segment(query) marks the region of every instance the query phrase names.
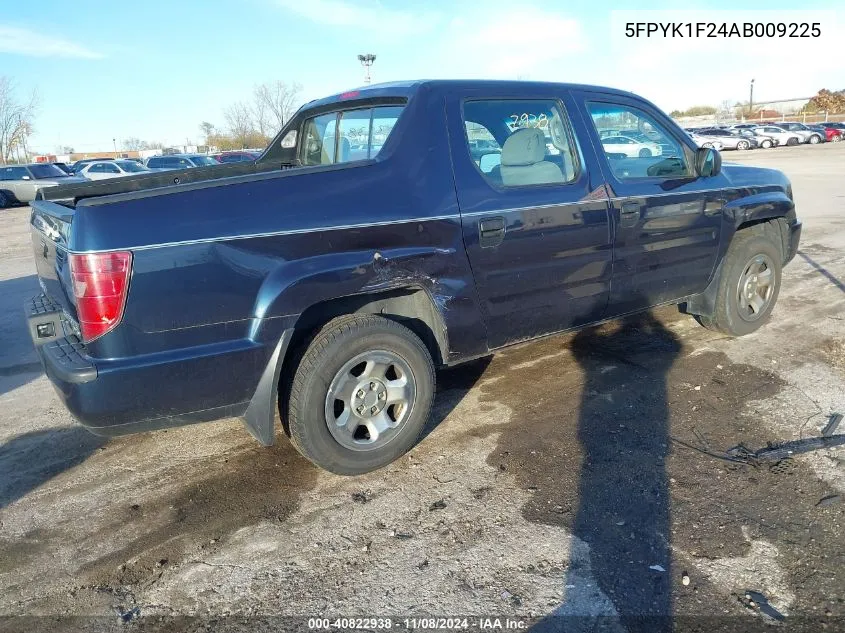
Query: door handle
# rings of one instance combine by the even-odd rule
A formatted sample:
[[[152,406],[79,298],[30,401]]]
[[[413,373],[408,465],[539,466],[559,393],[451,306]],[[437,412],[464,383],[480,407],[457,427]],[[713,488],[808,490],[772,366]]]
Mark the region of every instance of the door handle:
[[[640,219],[641,204],[635,201],[623,201],[620,207],[620,224],[624,227],[632,227],[637,225]]]
[[[489,247],[496,246],[503,241],[505,233],[505,222],[503,217],[493,217],[484,219],[479,222],[479,239],[481,247]]]

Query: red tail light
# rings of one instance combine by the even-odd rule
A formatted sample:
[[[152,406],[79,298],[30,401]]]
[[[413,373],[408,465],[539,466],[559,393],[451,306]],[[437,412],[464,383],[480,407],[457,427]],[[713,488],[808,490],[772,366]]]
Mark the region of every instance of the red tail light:
[[[133,255],[129,252],[105,252],[107,253],[71,254],[69,258],[73,290],[76,300],[78,319],[83,340],[87,342],[99,337],[116,327],[122,318],[128,292],[128,285]]]

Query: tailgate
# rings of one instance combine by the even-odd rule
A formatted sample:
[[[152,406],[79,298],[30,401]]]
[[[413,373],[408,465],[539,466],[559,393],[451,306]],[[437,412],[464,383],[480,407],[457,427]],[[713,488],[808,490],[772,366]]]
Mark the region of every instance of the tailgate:
[[[37,272],[42,289],[49,299],[60,308],[75,326],[77,321],[76,307],[71,284],[67,248],[69,236],[74,214],[73,209],[49,201],[37,200],[31,203],[32,210],[30,231]]]

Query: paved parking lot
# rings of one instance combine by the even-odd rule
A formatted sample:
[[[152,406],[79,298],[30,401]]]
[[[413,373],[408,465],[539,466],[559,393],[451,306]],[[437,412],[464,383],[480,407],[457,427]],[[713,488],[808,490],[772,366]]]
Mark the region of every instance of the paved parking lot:
[[[41,372],[22,320],[22,301],[38,292],[27,228],[28,208],[0,212],[0,615],[103,616],[102,622],[172,616],[487,614],[505,616],[656,614],[763,617],[745,595],[757,591],[786,619],[819,618],[845,628],[845,502],[845,448],[804,453],[776,466],[729,462],[686,447],[677,441],[718,453],[741,444],[753,450],[774,442],[818,436],[830,413],[845,410],[845,143],[836,145],[725,153],[725,160],[780,168],[791,178],[805,233],[798,256],[785,270],[781,295],[770,325],[750,337],[733,340],[718,336],[671,309],[511,349],[490,359],[441,373],[433,423],[423,441],[401,461],[368,476],[344,479],[318,470],[298,456],[283,437],[270,450],[257,446],[237,420],[104,441],[76,427]]]

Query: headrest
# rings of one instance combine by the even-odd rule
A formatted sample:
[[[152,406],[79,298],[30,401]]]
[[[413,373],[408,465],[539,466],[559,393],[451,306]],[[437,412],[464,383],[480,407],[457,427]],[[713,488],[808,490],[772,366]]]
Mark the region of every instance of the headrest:
[[[539,128],[524,128],[515,132],[506,140],[502,149],[501,162],[502,166],[524,166],[536,164],[544,160],[546,152],[546,144],[544,135]]]

